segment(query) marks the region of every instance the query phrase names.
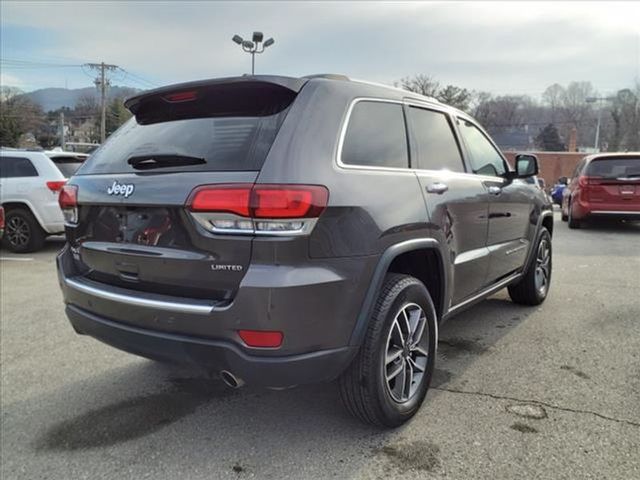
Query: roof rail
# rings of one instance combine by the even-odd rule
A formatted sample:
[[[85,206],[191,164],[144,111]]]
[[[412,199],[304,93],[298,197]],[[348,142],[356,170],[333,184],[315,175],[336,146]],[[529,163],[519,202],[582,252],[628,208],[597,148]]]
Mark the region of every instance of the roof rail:
[[[339,74],[326,73],[324,74],[314,74],[303,76],[302,78],[306,79],[310,79],[319,78],[335,80],[350,81],[349,77],[345,75]]]

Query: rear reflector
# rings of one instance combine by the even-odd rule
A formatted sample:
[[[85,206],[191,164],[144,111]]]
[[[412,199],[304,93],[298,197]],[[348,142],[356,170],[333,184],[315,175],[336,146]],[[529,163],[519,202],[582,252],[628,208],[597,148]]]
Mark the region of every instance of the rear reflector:
[[[66,184],[66,180],[62,181],[50,181],[46,182],[47,187],[53,192],[57,192],[61,190],[64,186]]]
[[[269,331],[247,330],[239,330],[238,333],[245,344],[250,347],[269,348],[276,348],[281,346],[283,339],[283,333],[278,331]]]

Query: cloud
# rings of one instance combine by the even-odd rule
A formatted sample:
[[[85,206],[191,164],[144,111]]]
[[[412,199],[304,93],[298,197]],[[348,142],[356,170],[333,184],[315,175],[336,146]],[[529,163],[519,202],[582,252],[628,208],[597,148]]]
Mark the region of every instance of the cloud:
[[[21,79],[16,76],[0,71],[0,86],[14,87],[19,88],[24,88],[24,83]]]
[[[640,16],[640,3],[524,2],[424,3],[330,2],[128,2],[79,2],[4,2],[2,24],[31,28],[50,33],[32,53],[40,58],[72,58],[79,62],[104,61],[117,64],[159,84],[243,73],[249,69],[251,59],[229,40],[233,34],[249,35],[255,27],[276,39],[276,44],[256,59],[258,71],[294,75],[322,72],[335,72],[388,83],[407,75],[427,72],[443,82],[497,92],[540,93],[549,83],[583,79],[592,80],[602,89],[615,89],[631,83],[638,70],[640,59],[637,20]]]

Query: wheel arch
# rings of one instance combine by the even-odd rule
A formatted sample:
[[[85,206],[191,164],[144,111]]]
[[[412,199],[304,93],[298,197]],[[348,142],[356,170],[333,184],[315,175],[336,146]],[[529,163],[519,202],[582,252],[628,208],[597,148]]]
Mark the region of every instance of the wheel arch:
[[[387,273],[403,273],[411,275],[422,281],[428,289],[436,307],[436,311],[439,321],[445,312],[448,292],[446,271],[438,240],[431,238],[421,238],[404,241],[388,247],[381,256],[375,269],[353,330],[350,341],[350,345],[360,346],[364,336],[377,298]]]
[[[26,209],[31,213],[38,223],[40,227],[44,230],[43,223],[41,218],[37,212],[28,201],[21,200],[19,201],[6,201],[2,203],[2,206],[5,210],[5,218],[11,210],[18,209]]]

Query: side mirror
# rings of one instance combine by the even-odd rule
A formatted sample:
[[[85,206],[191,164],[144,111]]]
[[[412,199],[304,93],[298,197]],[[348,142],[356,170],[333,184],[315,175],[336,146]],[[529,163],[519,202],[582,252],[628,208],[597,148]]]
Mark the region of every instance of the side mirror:
[[[515,158],[515,178],[525,178],[533,176],[538,174],[539,170],[538,164],[538,160],[536,156],[531,154],[518,154]]]

